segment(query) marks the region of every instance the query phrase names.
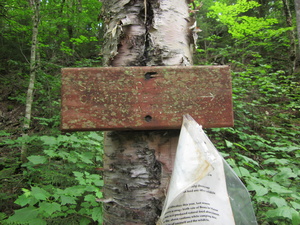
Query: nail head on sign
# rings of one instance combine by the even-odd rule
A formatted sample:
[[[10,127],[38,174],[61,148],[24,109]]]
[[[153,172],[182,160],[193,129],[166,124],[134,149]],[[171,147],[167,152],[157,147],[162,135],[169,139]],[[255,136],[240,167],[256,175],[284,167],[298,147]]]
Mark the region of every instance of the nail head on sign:
[[[157,74],[157,72],[148,72],[146,73],[145,73],[144,77],[145,75],[145,80],[148,80],[155,77],[152,76]]]
[[[152,119],[153,118],[149,115],[147,115],[146,117],[145,115],[145,120],[146,122],[150,122]]]

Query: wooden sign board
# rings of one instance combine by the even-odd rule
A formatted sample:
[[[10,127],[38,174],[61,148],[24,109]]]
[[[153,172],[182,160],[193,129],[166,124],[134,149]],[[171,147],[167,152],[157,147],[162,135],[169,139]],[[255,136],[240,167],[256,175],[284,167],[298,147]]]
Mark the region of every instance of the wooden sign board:
[[[145,130],[180,129],[182,122],[182,118],[184,114],[189,114],[200,124],[205,128],[220,127],[228,127],[233,126],[232,93],[230,70],[229,66],[194,66],[192,67],[110,67],[88,68],[68,68],[62,69],[62,117],[61,130],[66,131],[117,130]]]

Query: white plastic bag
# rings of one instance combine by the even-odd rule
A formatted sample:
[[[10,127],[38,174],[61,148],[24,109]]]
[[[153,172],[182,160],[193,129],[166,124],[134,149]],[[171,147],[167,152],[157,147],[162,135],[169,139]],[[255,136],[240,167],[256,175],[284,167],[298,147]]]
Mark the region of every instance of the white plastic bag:
[[[174,168],[163,210],[157,225],[172,225],[187,224],[196,225],[200,224],[211,225],[257,225],[256,221],[248,192],[242,183],[222,157],[203,131],[201,126],[196,123],[189,115],[185,115],[184,117],[177,149]]]

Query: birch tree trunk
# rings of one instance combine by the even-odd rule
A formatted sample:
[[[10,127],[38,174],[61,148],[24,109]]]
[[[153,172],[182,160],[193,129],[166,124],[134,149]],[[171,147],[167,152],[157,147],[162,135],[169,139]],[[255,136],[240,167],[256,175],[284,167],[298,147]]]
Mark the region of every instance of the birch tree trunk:
[[[104,225],[139,224],[155,224],[160,215],[168,184],[173,167],[173,162],[179,134],[179,130],[167,131],[145,131],[109,132],[105,133],[104,179],[105,185],[103,190],[104,194]],[[189,17],[187,0],[104,0],[103,11],[106,27],[105,42],[103,52],[105,66],[187,66],[192,64],[192,57],[191,48],[193,41],[193,22]]]
[[[291,69],[292,69],[291,74],[295,71],[296,63],[297,59],[296,54],[296,38],[294,30],[289,30],[288,33],[290,41],[290,51]],[[285,14],[287,26],[289,27],[293,27],[293,22],[292,15],[290,9],[288,0],[282,0],[283,2],[283,9]]]
[[[32,21],[33,25],[32,32],[31,57],[30,58],[30,76],[29,85],[27,91],[26,103],[25,114],[25,118],[23,126],[24,132],[23,136],[27,136],[27,130],[29,129],[31,120],[31,115],[33,99],[33,95],[35,79],[38,62],[37,64],[37,59],[38,37],[39,18],[40,10],[40,0],[30,0],[30,8],[31,6],[33,12]],[[27,147],[24,143],[21,150],[21,159],[24,163],[26,161],[27,151]]]
[[[299,50],[299,59],[300,57],[300,2],[299,0],[295,0],[295,8],[296,14],[297,30],[298,38],[299,46],[298,44]]]

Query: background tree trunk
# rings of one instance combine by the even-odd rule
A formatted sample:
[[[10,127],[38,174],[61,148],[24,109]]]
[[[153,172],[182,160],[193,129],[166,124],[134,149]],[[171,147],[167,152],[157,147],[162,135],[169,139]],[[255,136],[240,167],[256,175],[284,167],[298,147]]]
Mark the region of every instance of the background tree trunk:
[[[25,115],[25,119],[23,125],[24,132],[23,136],[27,136],[27,130],[29,129],[31,120],[31,115],[33,99],[33,95],[35,79],[38,64],[37,60],[38,38],[39,16],[40,12],[40,0],[30,0],[30,5],[32,9],[33,13],[32,20],[32,42],[31,46],[30,67],[30,78],[28,87],[27,91],[26,102]],[[24,163],[26,161],[27,151],[27,147],[24,143],[21,149],[21,159]]]
[[[300,2],[299,0],[295,0],[295,9],[296,13],[297,29],[298,38],[299,46],[299,50],[300,48]],[[300,57],[300,49],[299,51],[299,59]]]
[[[179,134],[178,130],[170,131],[144,131],[110,132],[105,133],[104,179],[105,183],[104,191],[104,224],[108,225],[125,224],[155,224],[161,212],[163,202],[173,166],[173,162]],[[187,0],[174,0],[170,1],[160,0],[105,0],[103,7],[103,11],[106,27],[105,42],[103,52],[105,66],[186,66],[192,64],[191,44],[193,39],[191,24],[194,24],[189,17]]]
[[[288,31],[288,32],[290,40],[290,52],[291,70],[291,75],[294,71],[296,66],[297,57],[296,56],[296,38],[294,30],[292,30]],[[292,15],[290,10],[289,1],[287,0],[281,0],[283,1],[283,5],[284,13],[286,18],[286,22],[288,27],[293,27],[293,22]]]

